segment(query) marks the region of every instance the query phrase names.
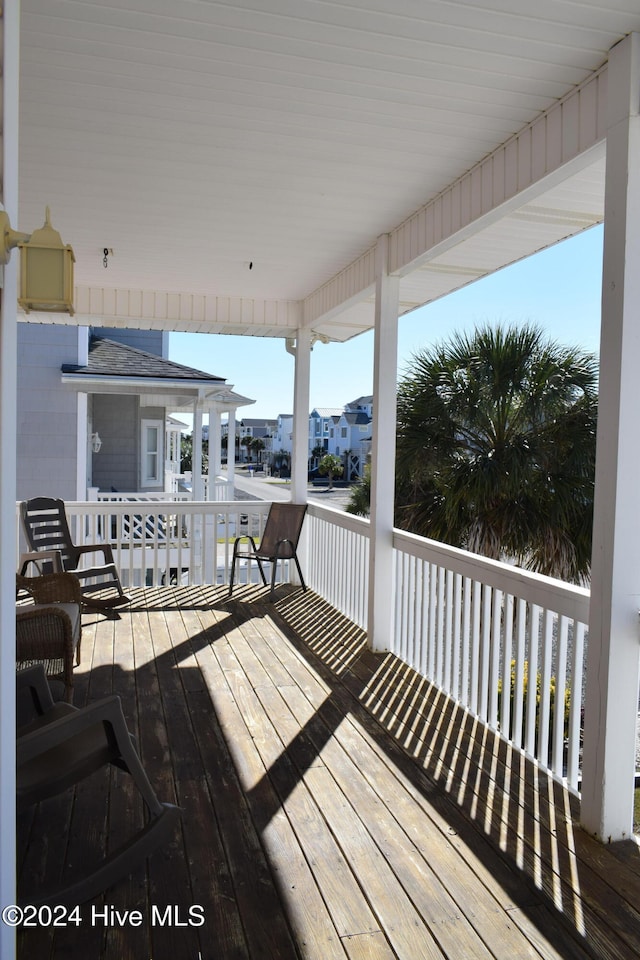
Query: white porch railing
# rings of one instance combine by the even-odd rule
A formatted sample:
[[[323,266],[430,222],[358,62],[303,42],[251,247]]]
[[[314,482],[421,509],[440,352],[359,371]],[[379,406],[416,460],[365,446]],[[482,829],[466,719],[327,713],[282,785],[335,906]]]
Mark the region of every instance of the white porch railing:
[[[233,484],[228,479],[218,476],[214,478],[210,478],[208,474],[203,474],[201,478],[204,499],[208,501],[229,501],[233,499]],[[171,474],[171,499],[184,499],[185,491],[179,491],[180,482],[186,483],[192,488],[192,473],[186,474]],[[187,498],[191,498],[192,494],[188,491],[186,491]],[[166,499],[166,494],[162,494],[163,499]]]
[[[389,588],[394,596],[395,622],[388,648],[474,714],[575,789],[579,787],[585,635],[589,602],[589,591],[397,530],[394,534],[395,570]],[[234,536],[247,533],[260,538],[270,504],[262,501],[220,502],[162,501],[145,500],[66,503],[75,542],[111,542],[124,586],[156,586],[173,583],[228,584]],[[300,555],[308,585],[361,628],[367,621],[370,522],[315,503],[309,503]],[[259,582],[256,564],[244,563],[237,582]],[[284,568],[283,580],[296,571]]]
[[[394,576],[388,588],[393,591],[395,619],[388,649],[517,746],[577,791],[580,777],[585,638],[589,611],[589,591],[398,530],[394,531]],[[369,522],[314,504],[309,504],[309,584],[330,603],[363,628],[367,625]]]
[[[171,474],[171,492],[163,491],[114,491],[110,492],[89,488],[87,499],[91,502],[117,503],[122,501],[163,503],[169,501],[189,501],[193,499],[191,490],[179,490],[179,481],[184,480],[191,484],[191,476]],[[204,499],[211,502],[229,502],[233,494],[233,486],[226,478],[218,477],[211,481],[208,476],[202,475]]]
[[[578,790],[584,677],[584,653],[590,591],[397,530],[394,536],[395,558],[395,609],[394,652],[490,726]]]
[[[367,627],[369,546],[369,520],[309,502],[307,523],[308,533],[308,581],[310,586],[342,613],[363,629]]]
[[[73,541],[80,544],[110,542],[123,586],[159,586],[173,583],[192,584],[224,584],[229,582],[233,545],[236,536],[246,534],[260,538],[270,505],[263,501],[217,503],[184,501],[124,500],[121,493],[118,501],[86,502],[65,502]],[[240,561],[236,583],[258,582],[259,575],[256,563]],[[290,576],[287,563],[282,574],[284,580]]]

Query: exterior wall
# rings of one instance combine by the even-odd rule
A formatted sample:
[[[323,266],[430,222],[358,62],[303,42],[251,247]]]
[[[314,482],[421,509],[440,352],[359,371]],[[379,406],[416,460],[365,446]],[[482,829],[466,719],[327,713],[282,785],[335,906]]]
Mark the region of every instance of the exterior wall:
[[[139,421],[140,417],[138,397],[123,395],[93,395],[92,400],[92,430],[98,432],[102,441],[101,450],[96,454],[92,454],[92,485],[104,492],[111,492],[112,487],[121,492],[129,492],[138,490],[140,436],[139,431]]]
[[[92,429],[99,433],[102,443],[100,452],[92,455],[93,471],[93,486],[104,492],[111,492],[112,488],[119,492],[156,491],[164,489],[164,474],[162,470],[158,483],[151,485],[141,483],[141,423],[142,419],[166,421],[166,410],[162,407],[140,407],[140,397],[127,395],[93,395]],[[161,463],[164,462],[165,450],[161,454]]]
[[[129,329],[102,327],[92,327],[92,333],[96,336],[111,340],[167,359],[168,355],[168,337],[165,331],[134,329]]]
[[[279,416],[277,430],[274,439],[274,447],[276,453],[281,450],[291,454],[292,450],[292,440],[293,416]]]
[[[73,390],[63,388],[60,381],[62,364],[77,362],[78,350],[78,331],[76,327],[51,324],[35,324],[20,322],[18,326],[17,472],[17,497],[22,500],[37,496],[52,496],[75,501],[77,493],[78,396]]]

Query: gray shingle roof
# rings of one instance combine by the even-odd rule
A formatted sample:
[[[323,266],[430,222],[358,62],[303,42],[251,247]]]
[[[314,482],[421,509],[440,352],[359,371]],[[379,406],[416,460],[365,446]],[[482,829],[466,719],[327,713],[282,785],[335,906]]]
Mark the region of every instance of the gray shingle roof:
[[[204,381],[219,383],[226,382],[223,378],[171,361],[145,351],[104,338],[95,337],[90,341],[88,364],[84,366],[73,364],[63,364],[62,373],[71,373],[96,377],[119,377],[164,380]]]

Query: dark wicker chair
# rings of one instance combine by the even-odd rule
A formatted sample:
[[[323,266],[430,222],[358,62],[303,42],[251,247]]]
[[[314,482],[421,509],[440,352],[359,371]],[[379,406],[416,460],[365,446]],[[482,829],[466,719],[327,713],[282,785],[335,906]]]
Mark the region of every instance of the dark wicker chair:
[[[53,573],[35,577],[17,576],[17,590],[26,592],[35,603],[20,604],[16,606],[16,663],[20,669],[41,661],[48,677],[63,681],[65,700],[71,703],[73,699],[73,666],[80,663],[81,649],[81,609],[83,601],[80,584],[76,576],[70,573]]]
[[[87,901],[129,874],[174,832],[180,813],[179,807],[158,801],[138,756],[135,741],[127,729],[119,697],[111,696],[79,709],[67,704],[54,704],[41,664],[17,673],[18,732],[17,747],[17,800],[19,809],[61,793],[109,763],[129,773],[147,808],[147,822],[121,846],[113,850],[88,873],[72,879],[62,887],[28,896],[28,902],[37,906],[58,904],[73,906]]]
[[[272,563],[270,598],[274,595],[276,572],[278,560],[294,559],[303,590],[304,592],[306,588],[297,556],[297,548],[307,508],[307,504],[279,503],[272,503],[262,537],[258,546],[252,536],[237,537],[234,544],[228,596],[232,596],[237,561],[241,559],[255,559],[259,569],[263,584],[267,585],[262,563],[266,561]]]
[[[25,535],[31,551],[59,551],[64,571],[72,571],[81,582],[83,602],[87,607],[110,608],[129,602],[129,598],[124,594],[113,557],[110,543],[76,545],[72,541],[63,500],[41,497],[21,502],[21,519]],[[85,567],[81,565],[83,558],[90,554],[101,554],[104,562],[97,566]],[[50,572],[51,567],[45,567],[45,572]]]

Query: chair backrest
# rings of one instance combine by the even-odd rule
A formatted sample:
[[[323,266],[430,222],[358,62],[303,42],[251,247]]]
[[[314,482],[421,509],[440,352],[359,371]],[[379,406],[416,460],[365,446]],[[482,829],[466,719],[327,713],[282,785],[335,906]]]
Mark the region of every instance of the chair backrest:
[[[32,551],[53,550],[60,551],[64,570],[74,569],[78,561],[78,555],[73,544],[63,501],[59,499],[41,497],[23,501],[20,506],[21,519],[27,541]]]
[[[296,551],[307,507],[307,504],[279,503],[272,503],[257,553],[262,557],[272,557],[276,555],[276,550],[279,558],[292,558]],[[289,541],[278,548],[278,544],[283,541]]]

